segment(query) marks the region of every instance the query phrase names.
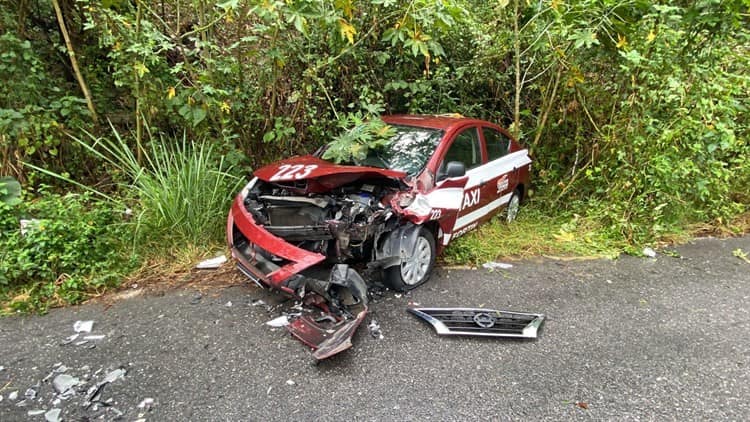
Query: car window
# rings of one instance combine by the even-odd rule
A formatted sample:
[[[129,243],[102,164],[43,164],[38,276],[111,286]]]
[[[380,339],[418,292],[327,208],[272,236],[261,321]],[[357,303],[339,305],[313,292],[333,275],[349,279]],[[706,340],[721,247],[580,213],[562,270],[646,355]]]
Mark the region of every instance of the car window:
[[[467,170],[476,167],[482,163],[481,148],[478,135],[477,128],[470,128],[458,134],[449,148],[441,164],[439,174],[443,173],[448,162],[455,161],[463,162]]]
[[[499,158],[507,154],[511,140],[501,132],[492,128],[484,127],[482,129],[486,144],[488,156],[488,162]]]

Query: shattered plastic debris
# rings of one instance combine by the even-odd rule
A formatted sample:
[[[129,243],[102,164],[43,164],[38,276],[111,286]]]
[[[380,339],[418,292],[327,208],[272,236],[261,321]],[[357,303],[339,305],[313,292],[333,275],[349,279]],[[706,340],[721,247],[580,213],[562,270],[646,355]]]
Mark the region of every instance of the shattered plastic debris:
[[[196,265],[196,269],[214,269],[218,268],[227,261],[226,256],[222,255],[220,256],[202,261]]]
[[[510,269],[514,266],[511,264],[499,262],[487,262],[482,265],[483,268],[492,270],[497,269]]]
[[[292,380],[290,379],[286,381],[286,384],[290,386],[294,386],[296,383]]]
[[[61,345],[66,345],[71,343],[79,337],[79,334],[77,333],[68,337],[61,342]]]
[[[38,227],[41,221],[37,219],[21,219],[19,220],[20,232],[22,236],[26,236],[26,235],[30,229],[34,229]]]
[[[270,326],[278,328],[279,327],[283,327],[289,325],[289,321],[288,316],[284,315],[281,316],[276,318],[265,323]]]
[[[5,368],[4,366],[0,366],[0,372],[1,372],[6,369]]]
[[[152,398],[146,398],[140,402],[137,407],[141,409],[151,410],[150,409],[154,403],[154,399]]]
[[[114,370],[107,374],[105,378],[102,382],[110,383],[115,381],[118,379],[124,378],[125,373],[126,375],[126,370],[121,368],[117,368],[119,369]]]
[[[66,399],[70,397],[75,394],[74,387],[78,386],[81,383],[79,379],[69,375],[65,374],[60,374],[54,378],[53,383],[53,388],[60,394],[61,398]]]
[[[52,409],[50,410],[44,414],[46,422],[59,422],[61,421],[60,417],[61,411],[61,409]]]
[[[74,332],[79,333],[83,332],[88,333],[92,330],[94,322],[95,321],[76,321],[74,324]]]
[[[384,337],[381,331],[381,329],[377,321],[373,318],[368,326],[369,331],[372,337],[377,339],[382,340]]]
[[[34,388],[30,388],[26,390],[25,395],[26,398],[33,401],[36,397],[37,396],[37,392]]]
[[[88,335],[90,336],[86,336],[82,339],[87,340],[101,340],[105,338],[107,336],[103,335]]]
[[[8,395],[8,399],[12,401],[15,401],[17,399],[18,393],[17,391],[13,391]]]
[[[29,410],[27,413],[28,416],[36,416],[41,415],[45,413],[45,410]]]
[[[223,306],[228,307],[232,307],[233,305],[231,301],[229,301]]]
[[[649,247],[645,247],[642,252],[644,256],[651,258],[655,258],[657,254],[653,249]]]

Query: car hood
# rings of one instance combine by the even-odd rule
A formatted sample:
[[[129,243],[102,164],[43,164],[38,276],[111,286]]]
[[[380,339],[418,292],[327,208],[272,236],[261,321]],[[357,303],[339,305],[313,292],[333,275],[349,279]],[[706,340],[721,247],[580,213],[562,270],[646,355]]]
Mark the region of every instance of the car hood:
[[[340,165],[308,155],[283,160],[263,167],[255,171],[254,175],[265,182],[282,183],[292,183],[296,181],[313,180],[323,187],[331,189],[359,180],[387,178],[391,179],[402,180],[407,176],[405,172],[374,167],[346,165]]]

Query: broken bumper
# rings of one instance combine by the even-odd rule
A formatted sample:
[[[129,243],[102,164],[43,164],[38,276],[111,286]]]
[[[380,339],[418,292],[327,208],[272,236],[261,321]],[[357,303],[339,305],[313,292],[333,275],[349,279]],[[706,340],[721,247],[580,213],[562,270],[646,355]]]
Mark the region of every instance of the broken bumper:
[[[278,289],[291,294],[296,294],[295,287],[289,283],[297,274],[306,269],[325,260],[325,256],[299,248],[272,234],[263,227],[257,224],[252,216],[246,209],[243,203],[244,195],[240,194],[235,198],[227,220],[227,240],[233,257],[237,260],[239,269],[253,281],[263,286]]]

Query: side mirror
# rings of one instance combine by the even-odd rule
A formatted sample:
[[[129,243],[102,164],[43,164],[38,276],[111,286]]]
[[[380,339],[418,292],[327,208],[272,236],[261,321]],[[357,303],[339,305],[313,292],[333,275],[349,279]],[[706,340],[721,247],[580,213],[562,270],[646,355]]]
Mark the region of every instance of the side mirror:
[[[466,167],[462,162],[456,161],[447,162],[446,173],[447,178],[452,178],[465,176],[466,172]]]

